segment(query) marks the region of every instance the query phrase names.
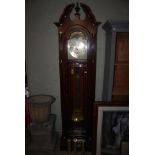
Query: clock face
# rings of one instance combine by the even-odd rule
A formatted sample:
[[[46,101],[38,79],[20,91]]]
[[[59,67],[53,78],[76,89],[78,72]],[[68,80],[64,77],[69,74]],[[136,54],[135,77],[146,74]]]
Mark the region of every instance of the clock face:
[[[82,32],[73,32],[70,36],[70,38],[67,43],[68,55],[68,59],[87,59],[87,39],[86,41],[85,37]]]

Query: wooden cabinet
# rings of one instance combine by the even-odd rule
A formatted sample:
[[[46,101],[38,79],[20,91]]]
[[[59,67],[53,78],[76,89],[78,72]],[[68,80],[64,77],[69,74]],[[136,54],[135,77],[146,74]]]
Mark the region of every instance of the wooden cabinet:
[[[129,99],[129,27],[128,22],[117,22],[107,21],[103,26],[104,31],[105,29],[106,35],[106,40],[105,59],[104,77],[103,88],[103,101],[128,101]]]

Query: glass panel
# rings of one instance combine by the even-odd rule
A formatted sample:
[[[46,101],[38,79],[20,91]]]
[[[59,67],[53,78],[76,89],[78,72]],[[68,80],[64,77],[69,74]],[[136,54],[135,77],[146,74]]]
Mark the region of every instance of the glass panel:
[[[121,111],[116,111],[118,112],[112,111],[108,111],[110,112],[104,112],[103,116],[102,127],[102,138],[101,151],[103,155],[120,155],[121,147],[121,143],[124,142],[129,142],[129,112]]]
[[[72,120],[75,122],[81,122],[83,119],[83,115],[80,98],[81,87],[80,80],[80,68],[78,67],[79,68],[74,68],[75,72],[74,75],[75,73],[75,81],[76,79],[75,83],[76,95],[74,96],[73,105],[73,109]]]

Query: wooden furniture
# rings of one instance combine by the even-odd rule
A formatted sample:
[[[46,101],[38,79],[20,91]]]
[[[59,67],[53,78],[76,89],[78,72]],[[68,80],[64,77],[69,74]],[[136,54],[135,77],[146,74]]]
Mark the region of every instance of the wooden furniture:
[[[103,89],[103,101],[128,101],[129,99],[129,26],[128,22],[117,22],[107,21],[103,26],[104,31],[105,29],[106,35],[106,44],[105,63]]]
[[[83,138],[90,142],[92,138],[92,114],[93,104],[95,96],[95,86],[96,64],[96,46],[97,28],[99,24],[92,13],[90,8],[86,5],[82,3],[75,4],[70,4],[66,6],[58,22],[55,23],[58,29],[59,39],[59,58],[60,74],[61,96],[61,101],[62,123],[62,138],[61,143],[62,143],[61,147],[62,149],[66,148],[67,139],[71,137],[75,138]],[[82,9],[86,17],[83,19],[80,18],[80,10]],[[72,11],[75,7],[75,16],[71,18]]]

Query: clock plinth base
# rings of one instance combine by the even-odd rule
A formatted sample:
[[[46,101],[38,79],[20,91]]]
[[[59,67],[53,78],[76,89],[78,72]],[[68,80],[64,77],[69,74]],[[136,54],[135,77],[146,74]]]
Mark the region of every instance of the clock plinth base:
[[[69,142],[67,141],[70,141],[71,145],[71,150],[75,149],[73,148],[74,146],[72,145],[74,145],[73,143],[76,139],[77,141],[76,147],[77,151],[80,151],[81,149],[81,147],[79,146],[82,141],[84,142],[84,150],[87,151],[92,151],[91,149],[92,139],[89,137],[85,135],[80,135],[72,134],[68,135],[70,134],[66,135],[62,135],[61,140],[60,149],[64,151],[69,151]]]

